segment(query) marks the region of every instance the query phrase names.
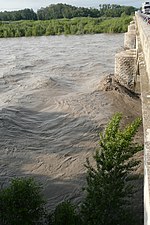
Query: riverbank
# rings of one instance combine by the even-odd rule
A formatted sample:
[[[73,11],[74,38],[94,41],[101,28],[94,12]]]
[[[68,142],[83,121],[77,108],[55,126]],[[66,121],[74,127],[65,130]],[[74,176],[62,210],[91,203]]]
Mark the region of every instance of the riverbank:
[[[80,35],[87,34],[108,33],[123,33],[127,31],[127,28],[129,24],[132,19],[132,16],[121,16],[123,17],[113,18],[102,17],[98,18],[92,18],[88,17],[84,18],[62,19],[58,19],[35,21],[16,21],[4,22],[0,24],[0,38],[13,37],[18,37],[41,36],[46,35],[44,36],[55,35]]]

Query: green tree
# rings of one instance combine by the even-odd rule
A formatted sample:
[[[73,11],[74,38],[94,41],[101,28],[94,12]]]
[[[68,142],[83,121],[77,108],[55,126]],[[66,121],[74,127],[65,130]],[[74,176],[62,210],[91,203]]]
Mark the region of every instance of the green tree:
[[[40,223],[37,223],[41,220],[44,214],[44,206],[45,202],[42,195],[41,194],[41,189],[40,187],[33,179],[29,178],[26,179],[22,178],[17,178],[13,180],[12,179],[10,186],[0,191],[0,224],[3,225],[36,225]]]
[[[135,170],[139,163],[139,161],[135,160],[132,156],[137,152],[141,150],[142,146],[137,144],[133,142],[133,138],[135,135],[141,123],[141,119],[137,119],[129,125],[122,130],[119,129],[122,116],[121,114],[117,113],[108,124],[104,132],[100,134],[100,142],[99,140],[100,148],[95,152],[94,159],[96,163],[95,167],[91,165],[88,159],[87,160],[86,167],[88,171],[87,174],[87,185],[85,189],[86,196],[81,208],[82,208],[81,212],[83,219],[85,225],[121,225],[132,224],[132,218],[127,207],[130,203],[129,198],[135,190],[129,181],[130,175],[133,170]]]
[[[0,20],[5,21],[11,21],[26,20],[37,20],[37,14],[32,10],[34,9],[22,9],[24,10],[12,11],[8,11],[0,12]]]
[[[75,207],[71,202],[67,201],[63,201],[65,202],[60,203],[56,208],[54,212],[50,217],[50,224],[55,225],[77,225],[81,224],[81,222],[75,210]]]

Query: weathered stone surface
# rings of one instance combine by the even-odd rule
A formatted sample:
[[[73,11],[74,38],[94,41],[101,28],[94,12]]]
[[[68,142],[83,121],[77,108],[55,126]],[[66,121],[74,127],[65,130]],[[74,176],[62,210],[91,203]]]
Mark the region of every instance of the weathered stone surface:
[[[131,49],[133,50],[129,50],[123,51],[121,52],[116,54],[115,59],[115,79],[122,85],[131,90],[134,90],[134,84],[136,75],[137,67],[137,55],[136,50],[135,50]]]
[[[124,44],[125,49],[135,49],[136,47],[136,33],[135,29],[133,30],[132,30],[129,32],[125,33]]]
[[[136,31],[135,30],[135,25],[134,20],[133,23],[132,21],[128,27],[128,32]]]
[[[150,87],[149,83],[150,79],[150,40],[149,35],[150,37],[150,26],[147,25],[140,14],[136,13],[136,19],[137,33],[138,39],[137,37],[138,45],[137,43],[138,51],[139,66],[140,78],[141,93],[142,113],[143,121],[144,141],[144,225],[150,225],[150,103],[149,99],[150,91]]]

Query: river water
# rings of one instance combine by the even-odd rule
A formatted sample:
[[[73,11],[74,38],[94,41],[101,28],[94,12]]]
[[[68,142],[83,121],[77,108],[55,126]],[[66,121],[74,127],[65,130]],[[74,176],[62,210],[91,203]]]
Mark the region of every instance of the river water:
[[[98,132],[102,130],[110,117],[115,111],[122,111],[131,116],[138,114],[137,105],[134,101],[125,96],[111,92],[108,93],[99,89],[102,79],[109,74],[114,72],[115,53],[122,50],[124,34],[113,35],[103,34],[96,35],[72,36],[60,36],[0,39],[0,134],[1,138],[0,145],[0,182],[1,186],[7,184],[12,178],[16,177],[33,176],[43,185],[49,207],[53,207],[59,202],[65,199],[71,199],[75,202],[79,202],[82,192],[81,188],[85,182],[85,169],[84,165],[86,158],[91,156],[98,143]]]

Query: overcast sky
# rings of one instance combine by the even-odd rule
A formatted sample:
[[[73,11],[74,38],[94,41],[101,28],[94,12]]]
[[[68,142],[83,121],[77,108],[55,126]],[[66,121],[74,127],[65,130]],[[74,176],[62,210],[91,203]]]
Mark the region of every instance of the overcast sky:
[[[17,10],[27,8],[31,8],[35,10],[39,9],[39,8],[48,6],[51,4],[64,3],[76,6],[91,7],[98,8],[99,4],[109,4],[107,3],[113,4],[128,5],[132,5],[136,7],[140,7],[143,1],[141,0],[119,0],[115,1],[111,0],[57,0],[59,1],[55,0],[0,0],[0,11],[9,10]]]

